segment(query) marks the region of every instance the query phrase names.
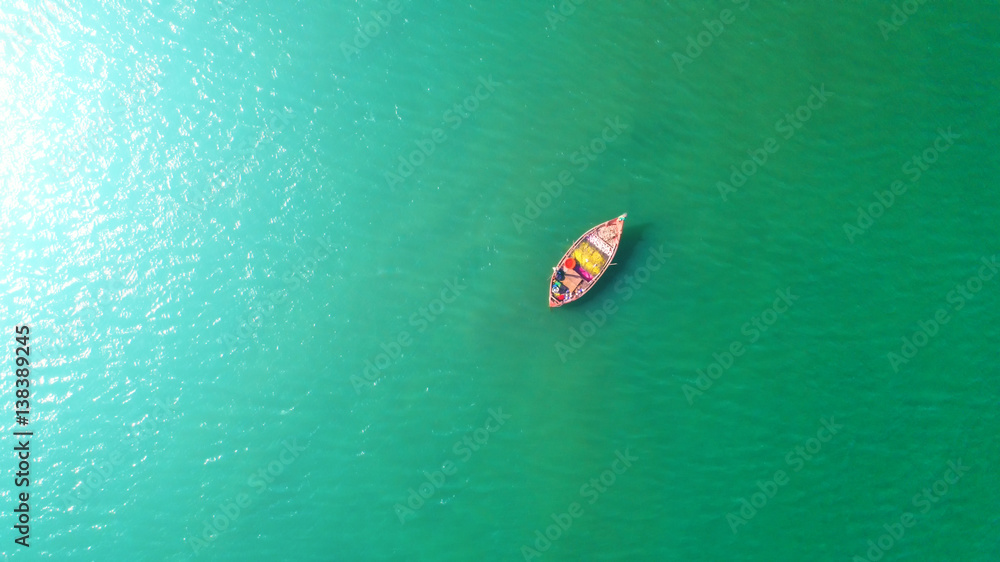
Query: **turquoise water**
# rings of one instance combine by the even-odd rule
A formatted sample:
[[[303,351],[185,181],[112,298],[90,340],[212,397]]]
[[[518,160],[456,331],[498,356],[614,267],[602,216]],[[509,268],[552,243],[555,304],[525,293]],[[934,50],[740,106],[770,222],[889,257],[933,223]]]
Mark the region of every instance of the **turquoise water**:
[[[998,343],[997,199],[1000,45],[997,3],[867,2],[831,6],[719,1],[703,5],[574,3],[198,2],[28,2],[0,9],[2,120],[0,246],[7,353],[3,381],[6,462],[4,559],[16,560],[998,560]],[[582,301],[549,311],[543,292],[552,265],[583,230],[628,211],[618,263]],[[31,402],[28,426],[16,425],[14,326],[30,326]],[[16,431],[31,430],[30,486],[14,486]],[[30,548],[15,544],[17,492],[30,491]]]

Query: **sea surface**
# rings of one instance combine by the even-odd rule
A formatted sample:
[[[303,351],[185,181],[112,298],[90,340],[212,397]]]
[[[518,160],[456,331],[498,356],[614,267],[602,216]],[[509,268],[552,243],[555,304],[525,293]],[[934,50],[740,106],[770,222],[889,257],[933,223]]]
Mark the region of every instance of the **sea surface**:
[[[877,2],[494,2],[178,0],[114,1],[27,0],[0,7],[0,317],[6,342],[0,386],[3,473],[0,551],[4,560],[631,561],[1000,561],[1000,321],[1000,2]],[[546,305],[547,278],[569,244],[590,227],[628,212],[615,265],[581,301],[551,311]],[[18,432],[30,431],[27,484],[16,485]],[[20,379],[30,382],[25,420],[15,414]],[[18,346],[30,347],[28,376],[16,377]],[[16,527],[27,510],[27,540]]]

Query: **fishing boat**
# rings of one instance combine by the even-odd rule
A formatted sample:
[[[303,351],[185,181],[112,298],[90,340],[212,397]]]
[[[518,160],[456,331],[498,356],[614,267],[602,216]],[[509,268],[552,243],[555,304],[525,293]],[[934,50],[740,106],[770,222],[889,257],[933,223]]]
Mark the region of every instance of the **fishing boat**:
[[[582,235],[567,251],[553,271],[550,281],[549,304],[550,308],[558,307],[578,299],[593,287],[604,272],[609,266],[618,248],[627,212],[616,218],[595,226]]]

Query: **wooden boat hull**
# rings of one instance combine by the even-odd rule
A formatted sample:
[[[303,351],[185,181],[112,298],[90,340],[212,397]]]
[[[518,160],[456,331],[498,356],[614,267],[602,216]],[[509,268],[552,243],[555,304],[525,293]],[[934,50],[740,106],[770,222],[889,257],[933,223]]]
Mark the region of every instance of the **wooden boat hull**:
[[[616,218],[597,225],[583,234],[568,250],[554,269],[549,284],[549,307],[553,308],[561,306],[580,298],[593,287],[601,276],[609,267],[618,248],[627,213]]]

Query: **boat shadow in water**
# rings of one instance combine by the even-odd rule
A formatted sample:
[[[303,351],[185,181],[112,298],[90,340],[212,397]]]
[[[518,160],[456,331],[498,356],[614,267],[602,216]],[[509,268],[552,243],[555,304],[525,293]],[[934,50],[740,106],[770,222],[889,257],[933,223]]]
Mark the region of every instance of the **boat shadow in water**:
[[[580,306],[601,308],[606,298],[618,301],[616,298],[621,292],[616,292],[615,287],[622,287],[624,276],[639,267],[641,260],[635,256],[635,251],[643,240],[645,231],[649,225],[645,223],[638,225],[629,224],[623,231],[617,251],[613,260],[614,265],[607,270],[597,284],[581,300]]]

